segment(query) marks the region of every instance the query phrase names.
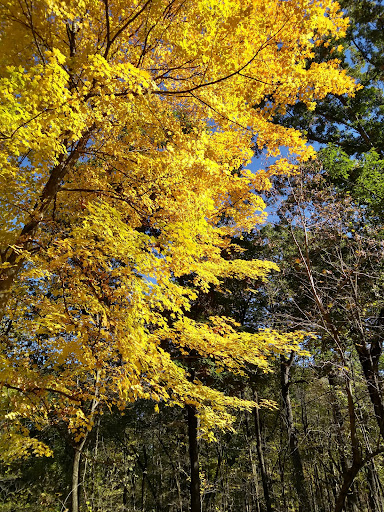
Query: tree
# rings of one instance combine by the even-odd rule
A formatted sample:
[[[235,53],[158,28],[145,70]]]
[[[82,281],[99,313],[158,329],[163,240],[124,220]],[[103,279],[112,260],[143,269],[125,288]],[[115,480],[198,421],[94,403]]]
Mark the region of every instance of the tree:
[[[272,303],[276,304],[273,312],[275,321],[281,323],[282,328],[299,324],[317,334],[311,346],[312,354],[323,358],[329,350],[328,373],[329,384],[336,377],[330,374],[336,370],[343,382],[347,405],[347,417],[345,423],[349,424],[351,446],[349,460],[342,464],[342,483],[335,504],[335,511],[339,512],[343,509],[348,492],[360,470],[383,451],[381,444],[383,436],[383,417],[382,380],[380,374],[383,333],[382,324],[382,313],[383,249],[379,226],[373,226],[366,215],[366,210],[357,204],[351,196],[338,191],[318,164],[310,173],[308,167],[300,174],[286,182],[285,193],[278,210],[280,221],[270,239],[278,242],[282,253],[286,300],[281,297],[281,289],[276,288],[276,296],[270,295]],[[355,397],[357,373],[359,381],[359,395],[363,393],[361,383],[365,385],[365,398],[371,402],[373,410],[372,419],[376,424],[376,428],[371,426],[369,438],[366,433],[367,424],[358,421],[361,411],[361,405]]]
[[[227,397],[197,382],[189,382],[185,371],[172,360],[172,351],[197,350],[235,371],[245,362],[263,365],[269,352],[294,346],[299,337],[267,332],[256,337],[238,333],[227,319],[213,318],[210,325],[191,321],[184,315],[197,292],[176,282],[179,275],[194,274],[194,286],[204,291],[219,284],[223,276],[264,278],[275,265],[262,261],[227,260],[221,255],[231,247],[231,236],[245,231],[263,218],[264,203],[256,192],[270,187],[269,175],[291,171],[293,164],[282,157],[268,170],[253,174],[243,168],[251,159],[255,134],[259,148],[266,147],[270,155],[278,156],[283,142],[300,162],[314,154],[297,131],[275,125],[265,100],[272,96],[275,107],[282,110],[299,99],[309,106],[328,93],[353,93],[355,83],[332,61],[307,67],[306,60],[326,35],[343,36],[346,24],[335,3],[322,1],[280,2],[275,0],[240,3],[228,0],[224,2],[85,0],[78,3],[39,0],[2,2],[0,9],[1,27],[1,204],[2,228],[0,302],[2,321],[2,411],[8,427],[2,441],[4,447],[13,446],[12,458],[28,452],[49,453],[35,440],[23,441],[31,424],[41,429],[51,421],[66,421],[77,443],[92,426],[96,412],[105,402],[120,405],[141,398],[197,406],[203,432],[215,413],[219,426],[228,424],[228,407],[250,407],[253,402]]]
[[[350,1],[345,0],[340,3],[350,21],[345,37],[337,42],[332,37],[315,54],[314,61],[323,63],[336,57],[341,59],[341,65],[357,82],[361,87],[354,97],[337,94],[331,94],[317,104],[313,111],[307,110],[304,104],[298,103],[288,109],[287,114],[279,118],[283,125],[303,130],[310,140],[327,146],[323,151],[321,159],[327,169],[329,179],[342,190],[349,190],[356,199],[369,208],[371,215],[380,216],[383,208],[384,187],[383,176],[383,145],[382,132],[384,99],[383,94],[383,44],[383,21],[384,7],[382,3],[369,0]]]
[[[334,144],[350,155],[360,155],[374,149],[383,157],[382,149],[383,145],[382,131],[383,115],[383,44],[383,19],[384,7],[382,3],[371,0],[343,0],[339,3],[350,21],[345,36],[338,42],[332,37],[316,51],[311,62],[324,63],[336,57],[341,60],[341,66],[362,86],[353,98],[342,94],[331,94],[317,104],[313,111],[308,111],[302,103],[289,108],[283,122],[287,126],[298,128],[306,132],[309,140],[324,144]]]

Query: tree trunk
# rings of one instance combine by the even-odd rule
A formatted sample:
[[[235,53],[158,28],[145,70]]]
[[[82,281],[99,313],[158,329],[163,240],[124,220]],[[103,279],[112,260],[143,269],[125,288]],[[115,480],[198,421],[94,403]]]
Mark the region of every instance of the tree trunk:
[[[74,447],[74,451],[75,451],[74,455],[72,471],[72,482],[71,495],[72,496],[71,503],[71,512],[79,512],[79,493],[80,471],[81,455],[86,439],[85,437],[79,444]]]
[[[379,358],[382,352],[381,340],[376,340],[370,344],[372,346],[368,349],[365,344],[355,342],[355,347],[358,354],[365,378],[370,399],[374,409],[375,418],[379,428],[379,430],[383,440],[384,440],[384,407],[383,403],[379,376],[378,365]]]
[[[345,375],[345,381],[348,404],[348,409],[350,428],[350,434],[352,454],[352,464],[343,474],[343,483],[336,501],[335,508],[335,512],[341,512],[344,507],[348,492],[353,483],[356,476],[363,465],[357,433],[356,426],[356,414],[353,399],[351,383],[348,375]]]
[[[85,444],[89,435],[89,430],[87,430],[84,435],[81,441],[74,445],[74,451],[75,449],[72,471],[72,485],[71,494],[72,498],[71,502],[72,506],[71,508],[71,512],[79,512],[79,496],[78,489],[79,491],[80,472],[81,454]],[[98,399],[98,387],[100,375],[100,371],[97,371],[95,382],[95,392],[94,397],[92,401],[90,413],[88,418],[90,422],[94,420],[95,412],[99,404]]]
[[[196,407],[187,404],[188,422],[189,454],[190,460],[190,478],[191,476],[190,489],[191,505],[190,512],[201,512],[200,478],[199,469],[199,464],[198,441],[197,437],[198,433],[198,426],[196,412]]]
[[[361,467],[360,464],[354,463],[344,474],[344,480],[336,501],[334,512],[342,512],[343,508],[344,508],[349,489],[358,473]]]
[[[290,456],[293,467],[293,484],[296,491],[299,503],[299,512],[311,512],[311,503],[307,492],[303,467],[299,446],[297,432],[294,423],[289,391],[290,379],[290,371],[294,357],[293,351],[288,361],[281,355],[281,387],[283,407],[289,442],[290,452]]]
[[[380,479],[377,471],[375,465],[374,461],[371,461],[367,468],[367,478],[369,486],[371,490],[368,496],[371,502],[372,512],[383,512],[383,502],[382,495],[380,487]]]
[[[268,475],[266,470],[262,443],[259,410],[258,408],[254,408],[253,411],[255,428],[257,452],[261,475],[264,496],[266,507],[266,512],[273,512],[273,508],[269,492],[270,487],[270,483]],[[254,397],[256,402],[258,402],[257,392],[254,392]]]
[[[331,395],[331,401],[334,424],[336,432],[336,436],[337,442],[336,446],[339,453],[341,467],[343,474],[346,470],[347,466],[345,455],[346,441],[343,436],[344,428],[344,420],[342,412],[340,406],[339,399],[336,391],[337,383],[336,374],[332,372],[328,372],[328,380],[331,390],[330,397]]]

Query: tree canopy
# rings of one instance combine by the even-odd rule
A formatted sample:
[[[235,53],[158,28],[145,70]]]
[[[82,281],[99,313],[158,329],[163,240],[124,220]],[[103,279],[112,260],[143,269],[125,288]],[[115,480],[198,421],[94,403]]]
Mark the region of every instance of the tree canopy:
[[[339,66],[338,59],[307,64],[326,38],[344,36],[347,24],[336,3],[329,1],[168,1],[84,0],[77,2],[49,0],[17,1],[0,2],[1,35],[0,148],[1,267],[0,302],[2,319],[1,356],[2,412],[7,425],[2,441],[3,455],[12,458],[29,452],[50,453],[39,441],[25,438],[29,429],[64,420],[78,440],[93,424],[95,411],[100,403],[123,405],[139,398],[197,406],[203,432],[205,423],[228,424],[228,407],[250,407],[254,402],[227,396],[189,378],[179,361],[194,351],[212,359],[217,366],[239,371],[245,362],[265,368],[268,355],[297,347],[303,333],[279,334],[269,329],[254,335],[239,332],[229,318],[214,317],[200,324],[186,315],[198,293],[219,286],[224,278],[264,278],[277,266],[269,261],[240,259],[240,248],[231,240],[263,221],[265,204],[258,193],[269,188],[271,175],[292,172],[297,162],[305,162],[315,154],[298,130],[274,123],[274,116],[300,101],[310,109],[328,94],[353,94],[355,83]],[[255,144],[277,160],[267,170],[247,171]],[[291,158],[281,156],[281,146],[288,147]],[[181,284],[181,276],[192,276],[187,285]]]

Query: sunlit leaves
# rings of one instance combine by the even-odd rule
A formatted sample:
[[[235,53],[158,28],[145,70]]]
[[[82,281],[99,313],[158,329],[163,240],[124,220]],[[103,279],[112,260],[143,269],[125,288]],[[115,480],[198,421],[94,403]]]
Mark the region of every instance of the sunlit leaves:
[[[226,397],[198,382],[191,382],[179,362],[192,350],[214,360],[218,367],[239,371],[245,362],[267,369],[267,355],[298,347],[302,334],[283,336],[265,330],[257,335],[239,334],[230,320],[216,318],[206,325],[187,319],[192,300],[214,287],[220,287],[225,278],[264,280],[276,266],[264,261],[243,261],[235,257],[241,250],[230,242],[264,220],[264,203],[257,193],[270,188],[270,175],[291,172],[297,162],[312,158],[313,152],[299,132],[273,124],[273,115],[299,100],[310,106],[328,93],[353,93],[355,83],[338,69],[337,61],[306,68],[313,49],[327,34],[342,35],[346,25],[336,3],[315,1],[171,1],[84,0],[77,3],[39,0],[27,3],[0,1],[1,40],[0,145],[0,185],[2,271],[0,295],[3,317],[4,385],[8,389],[17,373],[20,380],[14,391],[37,397],[30,418],[38,422],[40,404],[66,422],[77,438],[90,427],[96,404],[121,404],[143,397],[174,404],[190,403],[199,407],[201,420],[228,425],[228,407],[250,407],[249,403]],[[252,159],[254,143],[277,161],[267,169],[254,173],[244,169]],[[280,158],[282,145],[289,148],[289,157]]]

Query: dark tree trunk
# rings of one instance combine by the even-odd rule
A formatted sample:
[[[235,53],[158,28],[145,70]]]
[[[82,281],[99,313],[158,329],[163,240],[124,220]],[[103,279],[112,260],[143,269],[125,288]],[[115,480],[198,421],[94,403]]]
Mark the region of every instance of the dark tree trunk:
[[[337,497],[334,512],[342,512],[343,508],[344,508],[346,499],[350,488],[361,467],[360,464],[354,463],[344,474],[344,478],[342,486]]]
[[[290,397],[289,391],[290,379],[290,370],[293,362],[294,356],[293,352],[288,360],[281,356],[281,388],[283,407],[289,442],[290,456],[293,468],[293,484],[296,491],[299,503],[299,512],[311,512],[311,505],[306,486],[302,461],[299,446],[297,432],[294,422]]]
[[[254,416],[255,431],[256,437],[256,442],[257,452],[261,475],[264,496],[266,507],[266,512],[273,512],[273,508],[269,491],[270,487],[270,483],[268,475],[266,470],[262,443],[261,430],[259,412],[259,408],[254,408],[253,412]],[[255,401],[258,402],[257,394],[255,391]]]
[[[352,453],[352,465],[343,472],[343,483],[335,503],[335,512],[341,512],[345,506],[345,504],[348,494],[348,492],[353,483],[356,476],[364,464],[362,460],[358,437],[357,438],[356,421],[356,416],[352,392],[351,382],[348,375],[345,375],[345,381],[348,404],[348,411],[350,427],[350,437]]]
[[[345,440],[343,435],[344,427],[344,420],[339,401],[336,391],[337,383],[336,375],[332,372],[328,372],[328,381],[331,388],[331,400],[333,417],[336,433],[337,444],[337,448],[339,453],[340,462],[342,473],[346,472],[347,465],[345,457],[346,440]]]
[[[383,508],[382,507],[382,502],[380,494],[380,489],[378,483],[378,477],[376,469],[373,461],[366,466],[366,470],[367,480],[369,486],[368,501],[371,512],[382,512]]]
[[[188,423],[189,452],[190,462],[190,475],[191,479],[190,488],[191,505],[190,512],[201,512],[200,478],[199,469],[199,463],[198,440],[197,438],[198,434],[198,425],[195,406],[187,405]]]
[[[367,386],[368,391],[372,405],[373,405],[376,422],[377,422],[382,439],[384,440],[384,407],[382,399],[381,386],[379,377],[378,364],[380,356],[382,352],[382,345],[381,340],[375,340],[368,349],[365,343],[361,343],[355,342],[355,346],[363,371]]]

